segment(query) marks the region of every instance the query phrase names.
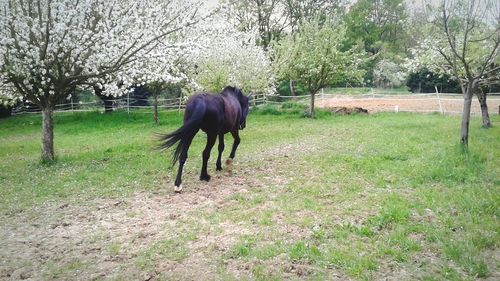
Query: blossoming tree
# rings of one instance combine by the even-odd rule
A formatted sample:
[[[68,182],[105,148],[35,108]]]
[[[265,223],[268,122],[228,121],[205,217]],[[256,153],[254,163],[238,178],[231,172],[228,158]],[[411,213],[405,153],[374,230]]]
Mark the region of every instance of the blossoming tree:
[[[486,104],[486,96],[481,96],[479,89],[480,85],[493,77],[497,77],[500,72],[500,14],[500,5],[498,1],[486,0],[487,1],[463,0],[442,0],[436,5],[428,4],[427,6],[430,23],[427,31],[428,37],[421,41],[418,47],[413,50],[414,59],[409,62],[410,70],[420,67],[426,67],[432,71],[447,74],[457,79],[460,83],[464,99],[461,127],[460,141],[463,145],[468,146],[468,138],[471,104],[474,93],[478,94],[480,101]],[[489,123],[487,108],[483,112],[483,122]]]
[[[16,99],[28,101],[37,104],[42,110],[42,160],[50,161],[54,160],[53,136],[53,113],[56,103],[68,98],[75,88],[87,85],[97,85],[110,95],[118,93],[122,90],[118,85],[116,78],[124,85],[129,81],[125,78],[135,76],[131,74],[119,76],[131,69],[141,70],[129,66],[150,55],[153,50],[169,47],[164,39],[175,34],[184,28],[200,20],[197,4],[188,0],[175,0],[171,1],[153,0],[136,1],[130,0],[78,0],[28,0],[22,1],[0,0],[0,81],[4,84],[0,96],[11,100]]]
[[[376,87],[401,87],[405,81],[406,77],[405,78],[406,74],[402,67],[390,60],[382,59],[375,66],[373,73],[373,77]]]
[[[237,30],[233,24],[225,20],[221,22],[217,20],[206,26],[210,26],[198,34],[206,34],[198,38],[200,48],[198,52],[194,52],[192,58],[194,65],[189,74],[193,82],[198,85],[200,89],[218,93],[227,85],[232,85],[240,88],[245,94],[254,93],[270,94],[274,93],[274,80],[269,57],[262,47],[257,46],[258,34],[255,30],[243,31]]]
[[[303,24],[296,33],[287,36],[273,45],[273,68],[278,78],[285,80],[297,80],[301,81],[309,92],[311,98],[309,115],[314,118],[315,110],[315,95],[322,88],[343,81],[351,81],[360,82],[363,80],[364,70],[360,67],[366,60],[364,53],[358,46],[344,51],[343,43],[346,39],[346,32],[345,28],[338,20],[330,19],[323,23],[319,20],[314,20]]]

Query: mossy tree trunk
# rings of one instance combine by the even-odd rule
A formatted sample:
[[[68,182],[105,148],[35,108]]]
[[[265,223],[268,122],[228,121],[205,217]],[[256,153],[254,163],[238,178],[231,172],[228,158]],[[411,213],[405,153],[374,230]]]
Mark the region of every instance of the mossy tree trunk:
[[[153,92],[153,109],[154,125],[156,128],[159,124],[158,111],[158,96],[157,92]]]
[[[42,109],[42,145],[41,158],[43,162],[51,162],[55,160],[54,147],[53,112],[55,111],[51,105],[48,105]]]
[[[309,117],[314,118],[315,118],[315,98],[316,92],[310,92],[310,106]]]
[[[95,95],[101,100],[103,101],[104,105],[104,111],[105,113],[109,113],[113,112],[113,105],[114,97],[105,95],[103,93],[103,89],[96,86],[93,87]]]
[[[462,90],[464,95],[464,104],[462,116],[461,129],[461,136],[460,140],[461,144],[467,147],[468,145],[469,126],[470,120],[471,106],[473,94],[477,89],[477,80],[470,78],[472,79],[468,79],[467,85],[462,86]]]
[[[491,123],[488,111],[487,98],[487,93],[481,89],[480,88],[476,91],[476,95],[478,99],[480,105],[482,117],[482,127],[485,128],[491,128]]]

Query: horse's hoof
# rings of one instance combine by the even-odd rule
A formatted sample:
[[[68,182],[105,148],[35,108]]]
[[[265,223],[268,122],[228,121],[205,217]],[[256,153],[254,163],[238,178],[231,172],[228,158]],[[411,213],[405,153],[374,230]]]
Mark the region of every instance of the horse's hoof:
[[[232,158],[228,158],[226,161],[226,172],[230,174],[232,173],[233,167],[233,160]]]
[[[211,176],[207,174],[208,175],[202,175],[200,176],[200,180],[209,182],[211,178]]]
[[[183,186],[182,188],[182,184],[179,186],[174,186],[174,192],[177,193],[181,193]]]
[[[220,167],[216,167],[216,171],[222,171],[223,169],[221,165]]]

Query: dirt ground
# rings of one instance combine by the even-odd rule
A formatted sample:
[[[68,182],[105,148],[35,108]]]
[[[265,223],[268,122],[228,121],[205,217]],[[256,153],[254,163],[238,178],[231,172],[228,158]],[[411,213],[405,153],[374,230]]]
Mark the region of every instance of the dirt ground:
[[[208,268],[202,255],[191,256],[180,263],[170,261],[153,270],[141,270],[133,264],[139,254],[165,238],[167,229],[174,228],[185,220],[191,211],[199,207],[216,208],[225,202],[225,198],[232,194],[246,191],[239,178],[213,174],[213,179],[209,184],[194,183],[180,195],[175,194],[165,185],[165,193],[139,193],[129,198],[109,199],[97,199],[84,204],[56,203],[49,203],[18,214],[11,214],[7,222],[0,228],[0,260],[9,262],[0,264],[0,280],[30,280],[53,279],[90,280],[122,278],[129,280],[151,280],[161,273],[171,277],[180,276],[196,279],[202,273],[210,274],[214,271]],[[224,232],[205,237],[190,245],[189,252],[194,252],[198,249],[202,250],[212,244],[216,244],[223,250],[235,243],[235,239],[246,231],[234,225],[221,228]],[[72,272],[76,272],[76,276],[66,276],[63,271],[65,266]],[[70,267],[82,268],[77,271]],[[194,176],[187,174],[186,178]]]
[[[26,209],[22,209],[3,215],[0,224],[0,280],[204,280],[214,280],[221,277],[214,264],[214,254],[218,256],[226,254],[242,235],[254,234],[259,229],[252,229],[226,221],[213,225],[196,217],[196,212],[214,212],[235,203],[230,198],[238,194],[247,194],[250,187],[255,188],[285,184],[286,180],[276,168],[276,159],[285,159],[290,151],[301,148],[300,143],[263,151],[252,158],[239,159],[241,162],[261,160],[263,164],[255,169],[253,177],[246,177],[236,160],[233,172],[211,172],[212,178],[209,183],[197,181],[198,171],[188,167],[185,171],[183,185],[188,186],[181,194],[174,194],[170,174],[161,179],[164,190],[156,193],[141,192],[127,198],[100,198],[83,202],[77,198],[71,200],[78,201],[49,202]],[[203,234],[192,241],[183,241],[183,245],[173,245],[170,253],[161,253],[174,256],[156,261],[155,243],[163,243],[167,239],[175,239],[196,227],[204,229]],[[306,265],[293,264],[281,256],[268,262],[278,263],[281,268],[288,262],[288,278],[294,278],[311,271]],[[229,275],[237,278],[251,275],[252,263],[232,261],[226,267]],[[291,237],[305,237],[310,234],[284,223],[282,231]],[[141,255],[146,263],[153,260],[153,266],[141,265]],[[346,280],[342,273],[332,273],[338,279]],[[186,252],[186,256],[176,260],[176,254]]]
[[[336,96],[322,99],[318,97],[317,104],[318,107],[333,107],[337,106],[352,107],[361,107],[368,110],[370,113],[386,111],[395,112],[425,112],[429,113],[436,112],[441,112],[440,107],[440,101],[443,113],[448,114],[461,114],[463,107],[463,99],[459,96],[444,96],[439,100],[434,96],[411,96],[379,97],[372,97],[366,96],[362,97],[344,96]],[[499,114],[500,97],[496,96],[488,98],[489,114]],[[472,110],[471,115],[480,116],[480,108],[477,99],[472,101]]]

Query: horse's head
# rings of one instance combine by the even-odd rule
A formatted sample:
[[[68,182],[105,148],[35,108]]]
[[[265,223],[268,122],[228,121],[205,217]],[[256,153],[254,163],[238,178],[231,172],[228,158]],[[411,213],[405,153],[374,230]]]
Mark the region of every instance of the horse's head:
[[[221,94],[226,95],[230,95],[237,99],[241,107],[242,113],[240,121],[239,127],[240,131],[246,127],[246,120],[249,110],[249,101],[252,94],[250,94],[247,96],[243,95],[242,91],[236,87],[228,86],[226,87],[225,87]]]
[[[252,94],[247,95],[249,96],[244,96],[242,93],[240,98],[239,98],[242,110],[242,117],[240,123],[239,129],[242,130],[246,127],[246,120],[249,110],[250,98]]]

